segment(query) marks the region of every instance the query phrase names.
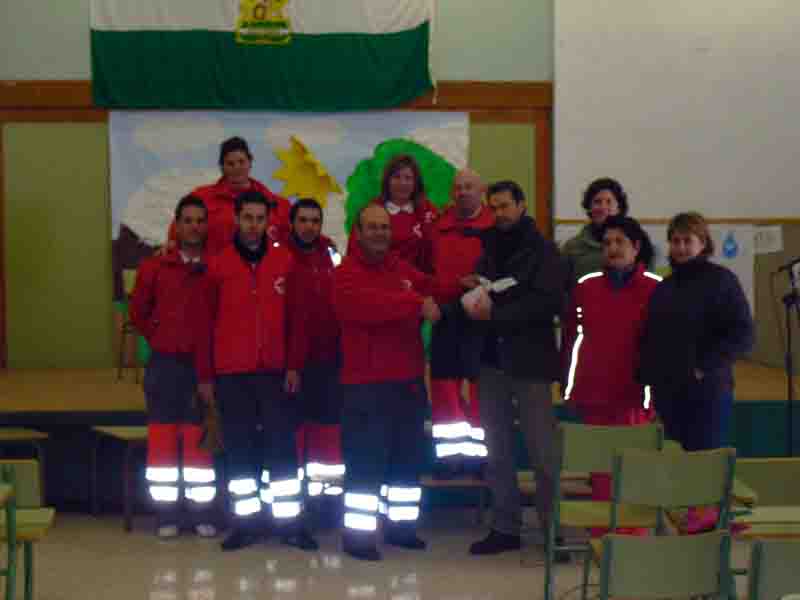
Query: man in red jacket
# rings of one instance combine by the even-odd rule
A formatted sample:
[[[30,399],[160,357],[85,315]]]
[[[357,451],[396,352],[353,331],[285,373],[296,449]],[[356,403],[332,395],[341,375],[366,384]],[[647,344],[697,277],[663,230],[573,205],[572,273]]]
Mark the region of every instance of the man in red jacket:
[[[431,395],[434,449],[437,461],[433,473],[440,478],[452,477],[463,472],[472,475],[480,475],[487,456],[484,431],[480,424],[477,381],[481,364],[468,358],[475,353],[470,352],[469,346],[480,342],[462,311],[445,308],[443,318],[433,329],[431,349]],[[462,283],[462,279],[474,272],[482,253],[480,234],[494,225],[494,215],[482,202],[487,187],[475,171],[463,170],[454,179],[452,194],[455,204],[444,213],[434,225],[432,252],[435,286],[435,299],[441,306],[454,305],[468,289]],[[464,387],[470,392],[464,399]]]
[[[284,245],[269,241],[267,235],[269,203],[261,193],[250,191],[237,196],[235,210],[238,230],[231,244],[210,260],[209,269],[212,284],[213,344],[214,366],[217,378],[216,388],[228,461],[228,477],[234,515],[233,531],[222,543],[223,550],[233,550],[255,543],[259,537],[258,520],[262,502],[270,507],[275,525],[285,543],[306,550],[317,549],[317,544],[304,529],[302,521],[302,471],[298,469],[294,433],[297,425],[296,406],[287,395],[300,387],[295,365],[287,365],[287,341],[290,335],[303,335],[301,324],[291,323],[287,307],[290,303],[303,301],[294,295],[294,260]]]
[[[339,482],[345,471],[341,450],[341,387],[338,380],[339,350],[339,327],[333,307],[333,290],[334,256],[338,255],[331,240],[322,235],[323,209],[316,200],[304,198],[295,202],[290,211],[290,232],[288,246],[295,260],[297,295],[303,301],[291,303],[290,309],[295,313],[292,320],[303,320],[306,336],[292,335],[289,342],[289,361],[293,366],[302,365],[301,377],[302,385],[298,395],[302,423],[297,433],[299,453],[304,464],[309,496],[339,496],[342,492]]]
[[[159,509],[158,536],[163,538],[176,537],[180,531],[179,494],[181,486],[194,515],[194,529],[201,536],[209,537],[217,534],[208,510],[216,494],[212,455],[198,446],[202,436],[201,411],[196,397],[207,403],[213,402],[212,372],[210,359],[209,294],[210,288],[203,253],[207,230],[207,210],[200,199],[190,195],[182,199],[177,207],[175,218],[178,245],[168,253],[145,260],[140,266],[130,308],[131,319],[136,328],[150,343],[152,354],[146,369],[144,384],[148,415],[148,451],[146,475],[151,497]],[[178,445],[182,437],[182,472],[179,467]]]
[[[425,455],[424,417],[427,409],[423,379],[424,361],[422,342],[419,330],[422,319],[437,321],[441,315],[437,305],[431,296],[432,280],[389,252],[392,232],[389,215],[384,207],[370,205],[362,211],[356,225],[357,243],[336,272],[334,282],[334,307],[340,323],[343,359],[341,378],[343,385],[342,442],[347,468],[345,482],[343,550],[359,560],[380,560],[381,556],[376,547],[378,513],[387,517],[384,542],[411,549],[424,549],[427,545],[415,535],[420,501],[419,470]]]

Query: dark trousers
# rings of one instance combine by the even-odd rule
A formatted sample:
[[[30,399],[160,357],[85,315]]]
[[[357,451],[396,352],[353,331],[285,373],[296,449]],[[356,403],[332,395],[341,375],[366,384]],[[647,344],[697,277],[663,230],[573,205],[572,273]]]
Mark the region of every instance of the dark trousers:
[[[421,380],[400,382],[343,385],[344,401],[342,415],[342,446],[347,469],[345,480],[345,529],[371,533],[376,530],[378,513],[386,515],[390,524],[415,526],[418,517],[421,492],[419,485],[420,470],[425,456],[426,444],[424,421],[426,413],[426,400],[424,384]]]
[[[191,356],[153,352],[147,366],[143,384],[147,406],[148,432],[148,449],[146,477],[150,494],[159,515],[159,522],[165,524],[178,524],[185,519],[181,515],[181,491],[195,523],[210,523],[212,516],[209,511],[216,492],[213,458],[209,452],[199,446],[202,435],[202,412],[196,398],[197,380]]]
[[[654,387],[653,392],[656,411],[664,426],[666,437],[679,442],[686,451],[693,451],[715,449],[729,445],[729,434],[733,400],[733,392],[730,386],[716,381],[711,377],[706,377],[700,381],[691,381],[681,385]]]
[[[301,387],[298,399],[300,406],[300,421],[305,422],[311,422],[326,425],[337,425],[341,423],[342,403],[342,387],[339,381],[339,367],[334,363],[311,363],[304,368],[301,375]]]
[[[229,486],[235,516],[246,521],[254,517],[261,511],[261,503],[271,506],[273,516],[279,524],[293,520],[300,515],[301,484],[299,476],[294,433],[298,421],[296,404],[284,391],[282,375],[266,373],[247,373],[217,377],[216,395],[219,407],[226,455]]]

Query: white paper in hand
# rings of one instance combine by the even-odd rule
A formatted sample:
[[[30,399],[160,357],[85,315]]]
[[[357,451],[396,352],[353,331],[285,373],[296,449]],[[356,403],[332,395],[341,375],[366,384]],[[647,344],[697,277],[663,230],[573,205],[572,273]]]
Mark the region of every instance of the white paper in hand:
[[[462,296],[461,301],[462,305],[467,312],[467,313],[471,313],[475,311],[480,302],[485,301],[490,301],[487,290],[483,285],[474,288]]]

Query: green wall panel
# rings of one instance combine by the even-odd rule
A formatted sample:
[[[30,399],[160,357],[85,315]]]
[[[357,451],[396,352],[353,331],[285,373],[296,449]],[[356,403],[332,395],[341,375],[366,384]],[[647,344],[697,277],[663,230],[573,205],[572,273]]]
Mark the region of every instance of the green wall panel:
[[[470,166],[478,172],[487,183],[507,179],[513,180],[520,184],[528,198],[529,214],[535,216],[535,129],[534,125],[520,124],[472,124],[470,128],[470,151],[469,160]]]
[[[4,125],[3,132],[5,183],[5,230],[4,234],[6,270],[8,362],[10,368],[96,368],[113,366],[112,331],[110,217],[108,190],[107,129],[106,124],[49,124],[20,123]]]

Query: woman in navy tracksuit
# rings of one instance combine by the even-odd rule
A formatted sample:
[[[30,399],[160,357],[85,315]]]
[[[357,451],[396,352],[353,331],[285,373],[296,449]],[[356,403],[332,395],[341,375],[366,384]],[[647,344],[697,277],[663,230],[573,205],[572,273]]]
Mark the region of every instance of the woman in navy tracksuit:
[[[754,342],[754,329],[749,304],[738,279],[732,271],[709,260],[714,250],[707,223],[701,215],[689,212],[676,215],[669,224],[668,236],[672,274],[659,284],[651,297],[642,343],[640,363],[640,383],[652,385],[655,408],[663,423],[667,437],[679,441],[686,451],[714,449],[727,444],[733,400],[733,362],[751,349]]]

